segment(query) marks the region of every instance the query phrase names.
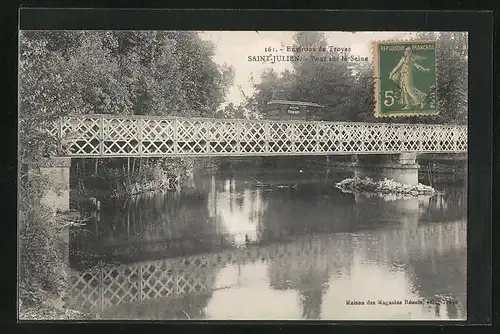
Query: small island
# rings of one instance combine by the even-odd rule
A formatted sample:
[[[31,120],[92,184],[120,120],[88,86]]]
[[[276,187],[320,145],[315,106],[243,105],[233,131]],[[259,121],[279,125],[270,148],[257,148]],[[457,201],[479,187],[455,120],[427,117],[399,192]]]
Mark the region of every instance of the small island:
[[[398,195],[401,197],[407,197],[430,196],[437,194],[437,191],[433,188],[429,186],[421,184],[413,185],[408,185],[399,183],[391,179],[386,178],[381,181],[375,181],[368,177],[363,178],[355,177],[353,178],[348,178],[340,182],[336,183],[336,187],[344,192],[376,194],[385,195],[391,194]]]

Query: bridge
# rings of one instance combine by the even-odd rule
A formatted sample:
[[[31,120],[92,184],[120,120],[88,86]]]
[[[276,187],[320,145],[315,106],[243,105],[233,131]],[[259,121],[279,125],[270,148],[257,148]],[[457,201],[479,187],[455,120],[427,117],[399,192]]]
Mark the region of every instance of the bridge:
[[[466,250],[466,221],[454,221],[454,222],[425,224],[411,228],[387,229],[360,232],[354,235],[338,234],[310,237],[297,237],[295,241],[277,243],[270,245],[254,245],[247,248],[230,249],[219,252],[199,254],[185,257],[135,263],[79,272],[74,271],[69,274],[69,285],[68,302],[75,307],[102,312],[124,304],[135,304],[134,308],[156,300],[168,300],[183,297],[210,293],[216,290],[240,287],[244,284],[237,280],[233,282],[217,283],[218,270],[229,265],[241,265],[263,261],[271,263],[280,282],[282,277],[290,277],[292,284],[301,280],[297,276],[303,266],[322,268],[328,272],[350,267],[356,254],[369,261],[382,264],[396,261],[406,263],[431,260],[436,256]]]
[[[83,115],[71,115],[57,120],[49,130],[50,134],[59,140],[58,155],[38,165],[42,173],[47,174],[56,186],[56,191],[45,196],[43,202],[55,210],[67,211],[69,207],[69,171],[72,158],[166,157],[290,156],[333,155],[356,155],[356,175],[360,177],[368,176],[374,179],[392,179],[403,184],[416,185],[418,181],[417,155],[423,153],[466,153],[468,144],[467,127],[460,125],[369,123],[345,122],[255,120],[145,116]]]
[[[102,157],[168,157],[191,156],[276,156],[366,154],[431,153],[461,153],[467,151],[467,126],[457,125],[370,123],[344,122],[252,120],[232,119],[196,118],[145,116],[82,115],[71,115],[58,120],[49,132],[60,140],[59,156],[75,158]]]

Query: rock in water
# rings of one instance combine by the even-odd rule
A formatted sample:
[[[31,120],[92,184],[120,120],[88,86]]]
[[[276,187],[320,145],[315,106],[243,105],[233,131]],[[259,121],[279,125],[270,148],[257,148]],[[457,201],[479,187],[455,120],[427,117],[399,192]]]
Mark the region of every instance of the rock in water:
[[[342,191],[351,192],[381,193],[384,194],[398,194],[408,196],[413,196],[432,195],[436,194],[436,190],[428,185],[418,184],[414,186],[399,183],[391,179],[386,179],[378,182],[366,177],[363,179],[356,177],[353,178],[349,178],[336,183],[336,187]]]

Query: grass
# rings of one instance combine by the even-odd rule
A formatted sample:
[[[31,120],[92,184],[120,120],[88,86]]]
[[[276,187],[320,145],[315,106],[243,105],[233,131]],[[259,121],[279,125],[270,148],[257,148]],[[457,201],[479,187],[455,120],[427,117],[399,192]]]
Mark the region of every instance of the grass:
[[[62,308],[46,304],[42,304],[44,305],[40,305],[22,308],[19,313],[19,320],[23,321],[38,320],[94,320],[99,319],[98,315],[89,313],[82,312],[77,310]]]
[[[19,297],[22,305],[29,306],[41,304],[44,300],[61,298],[63,293],[66,289],[66,282],[65,278],[66,268],[62,257],[62,253],[60,247],[60,229],[55,218],[52,214],[49,209],[40,205],[27,206],[21,213],[19,222],[20,226],[20,250],[19,283],[20,293]]]

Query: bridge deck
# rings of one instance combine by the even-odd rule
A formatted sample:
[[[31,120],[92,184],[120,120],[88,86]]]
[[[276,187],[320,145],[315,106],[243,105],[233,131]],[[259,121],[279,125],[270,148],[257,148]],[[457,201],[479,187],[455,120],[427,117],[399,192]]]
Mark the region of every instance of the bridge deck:
[[[60,139],[60,151],[62,156],[77,157],[116,157],[219,156],[256,156],[301,155],[370,154],[395,154],[403,152],[428,153],[458,153],[467,151],[467,127],[458,125],[402,124],[341,122],[251,120],[186,118],[134,116],[86,115],[72,115],[59,120],[51,133]]]

